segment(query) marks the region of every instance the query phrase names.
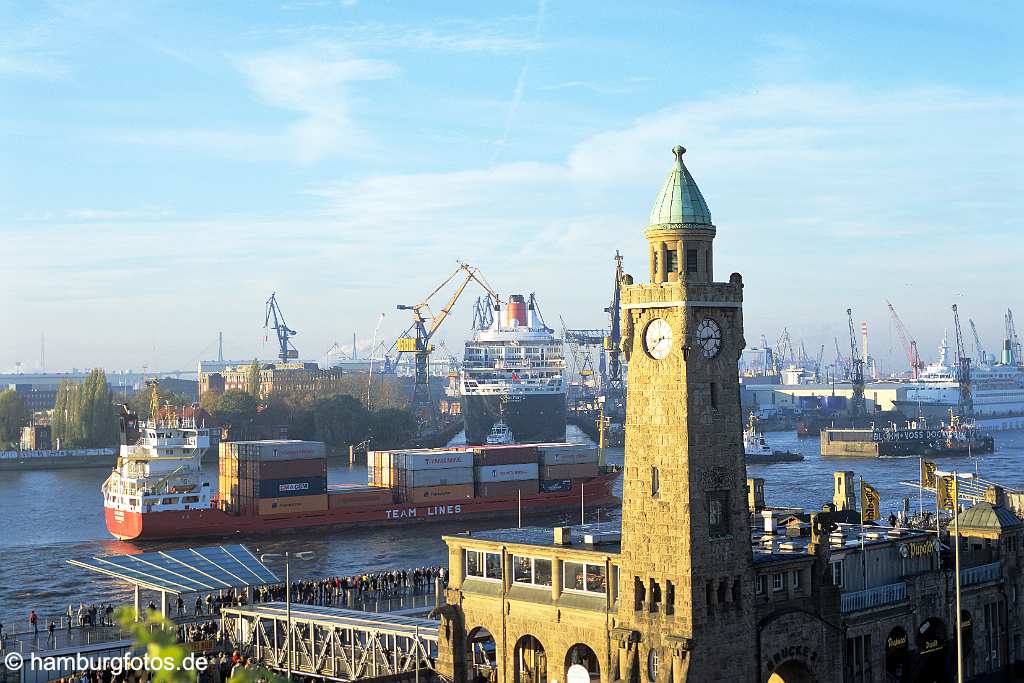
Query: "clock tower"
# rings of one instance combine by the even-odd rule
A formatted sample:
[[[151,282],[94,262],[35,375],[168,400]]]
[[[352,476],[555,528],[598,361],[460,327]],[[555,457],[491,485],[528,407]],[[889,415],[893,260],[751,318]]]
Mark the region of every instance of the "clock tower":
[[[674,147],[675,162],[656,200],[645,233],[649,246],[649,284],[634,284],[627,275],[622,288],[623,351],[629,363],[629,396],[627,406],[620,579],[621,593],[615,637],[619,650],[619,678],[641,683],[682,683],[686,681],[753,682],[756,675],[752,553],[747,509],[737,362],[744,345],[742,317],[742,279],[734,272],[726,283],[713,281],[713,242],[716,232],[706,203],[683,161],[684,147]]]

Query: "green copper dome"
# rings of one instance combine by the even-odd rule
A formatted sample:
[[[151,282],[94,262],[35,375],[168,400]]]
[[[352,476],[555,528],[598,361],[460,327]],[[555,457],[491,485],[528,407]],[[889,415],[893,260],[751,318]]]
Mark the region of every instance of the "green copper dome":
[[[710,211],[698,187],[682,161],[682,157],[686,150],[679,145],[672,149],[676,159],[674,167],[669,173],[655,202],[650,217],[649,225],[679,224],[712,225]]]

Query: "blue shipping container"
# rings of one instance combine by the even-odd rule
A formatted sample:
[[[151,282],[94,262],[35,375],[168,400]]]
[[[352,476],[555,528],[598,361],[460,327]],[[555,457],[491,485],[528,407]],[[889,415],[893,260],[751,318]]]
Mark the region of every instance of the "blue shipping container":
[[[308,477],[294,477],[279,479],[260,480],[259,485],[259,498],[279,498],[297,496],[317,495],[326,493],[326,476],[310,476]]]

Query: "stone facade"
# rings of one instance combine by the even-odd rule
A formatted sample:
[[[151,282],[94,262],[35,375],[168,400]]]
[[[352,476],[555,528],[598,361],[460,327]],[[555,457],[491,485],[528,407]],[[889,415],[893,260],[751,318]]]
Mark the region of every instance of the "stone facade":
[[[746,481],[737,361],[743,348],[742,278],[734,273],[727,282],[714,282],[710,214],[676,147],[676,164],[657,199],[648,230],[650,283],[635,284],[625,275],[621,294],[624,352],[630,366],[621,529],[594,525],[560,529],[508,529],[448,536],[450,582],[442,614],[437,670],[451,682],[534,683],[558,682],[645,683],[725,682],[758,683],[951,681],[956,613],[950,558],[930,533],[850,524],[857,516],[852,472],[836,472],[836,497],[822,514],[765,509],[763,480]],[[962,608],[972,631],[963,630],[971,652],[963,663],[967,674],[1000,671],[1024,655],[1022,648],[1021,526],[1000,512],[975,519],[1000,519],[1005,529],[964,530],[975,537],[962,541]],[[764,515],[765,532],[751,528]]]

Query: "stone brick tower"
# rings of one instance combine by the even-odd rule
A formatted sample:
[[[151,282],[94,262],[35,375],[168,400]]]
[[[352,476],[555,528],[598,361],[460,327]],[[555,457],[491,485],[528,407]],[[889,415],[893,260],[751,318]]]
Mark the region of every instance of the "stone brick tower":
[[[753,565],[747,509],[737,362],[744,345],[742,318],[742,280],[734,273],[727,283],[713,281],[712,243],[716,232],[708,207],[682,159],[685,149],[676,146],[674,164],[655,203],[645,235],[649,243],[650,284],[633,284],[628,275],[622,290],[623,350],[629,362],[629,396],[626,420],[626,447],[622,521],[621,596],[614,638],[618,646],[618,678],[643,683],[698,681],[752,682],[756,678]]]

